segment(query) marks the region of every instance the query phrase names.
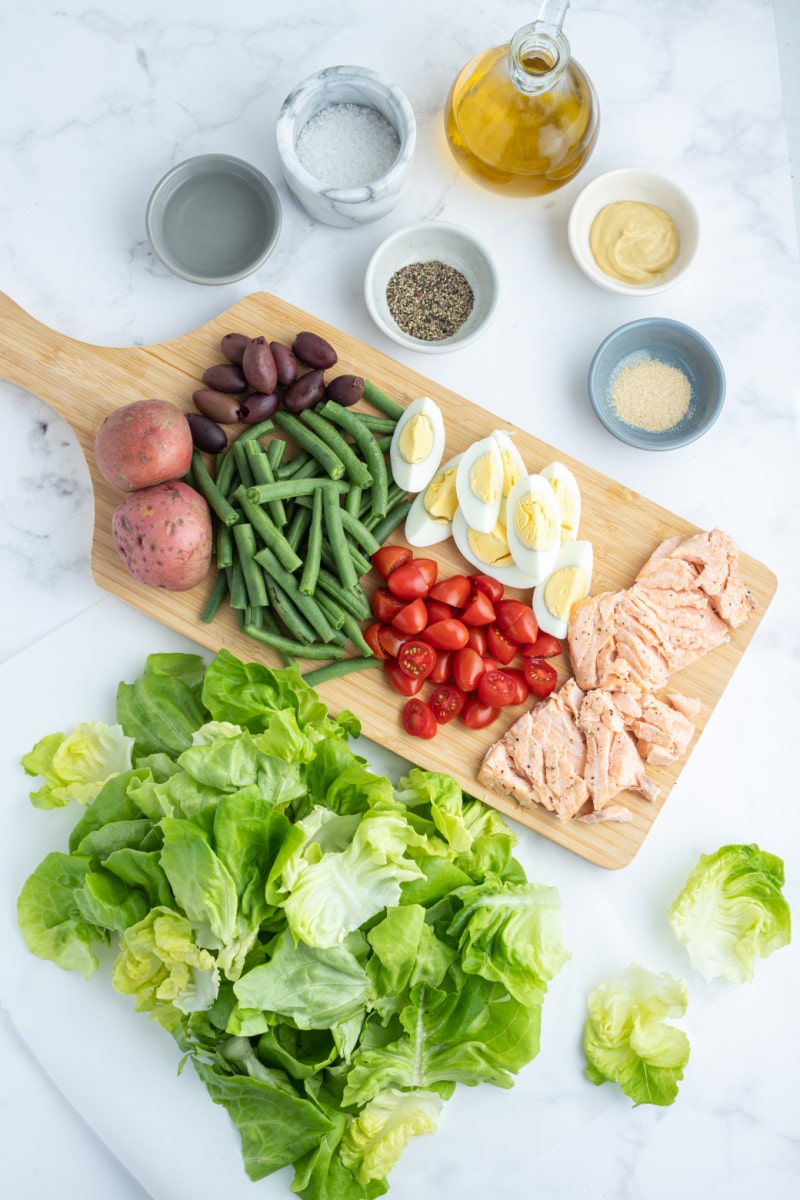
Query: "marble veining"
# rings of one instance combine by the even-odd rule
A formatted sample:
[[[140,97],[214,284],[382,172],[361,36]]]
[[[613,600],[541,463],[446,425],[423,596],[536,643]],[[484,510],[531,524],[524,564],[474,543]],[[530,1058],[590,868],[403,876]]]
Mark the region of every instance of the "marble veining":
[[[486,192],[461,176],[444,140],[442,109],[450,83],[473,54],[510,38],[532,9],[513,0],[474,4],[409,0],[391,9],[367,3],[218,6],[209,0],[143,0],[125,9],[108,0],[24,0],[0,17],[0,288],[40,321],[85,342],[124,346],[155,343],[189,332],[254,290],[274,292],[702,527],[718,524],[779,576],[778,592],[646,844],[624,872],[606,873],[519,828],[519,855],[530,877],[560,888],[571,957],[545,1003],[541,1054],[510,1090],[467,1090],[450,1103],[437,1136],[417,1139],[392,1177],[389,1197],[476,1200],[534,1195],[553,1200],[690,1200],[794,1197],[800,1170],[796,1001],[800,976],[794,946],[759,964],[749,985],[706,984],[690,968],[663,915],[700,854],[728,841],[754,841],[786,859],[789,903],[800,913],[800,840],[795,815],[800,499],[800,271],[773,11],[770,0],[574,0],[564,25],[573,53],[595,84],[602,114],[597,147],[581,176],[541,201],[510,201]],[[176,1112],[200,1114],[190,1133],[206,1129],[208,1102],[173,1068],[145,1018],[101,1004],[83,980],[54,980],[35,961],[18,960],[0,976],[0,1193],[29,1200],[112,1195],[118,1200],[164,1200],[204,1191],[216,1164],[182,1148]],[[94,508],[87,465],[70,427],[37,398],[0,379],[4,456],[0,487],[0,685],[4,723],[4,802],[33,845],[43,816],[30,811],[17,761],[25,740],[112,708],[116,683],[137,671],[144,653],[185,643],[98,588],[88,569]],[[275,126],[283,101],[308,74],[342,63],[360,64],[400,87],[414,111],[417,143],[394,208],[346,229],[317,220],[294,197],[282,173]],[[590,413],[585,380],[595,347],[617,326],[646,314],[670,317],[698,327],[720,354],[728,380],[724,412],[707,436],[681,451],[650,455],[615,442]],[[501,300],[492,326],[481,340],[453,354],[424,357],[390,343],[373,325],[363,300],[363,274],[376,245],[400,226],[432,217],[469,227],[487,244],[501,275]],[[176,278],[154,257],[143,226],[147,196],[163,173],[183,158],[212,151],[242,157],[268,175],[284,207],[280,240],[267,262],[246,280],[210,289]],[[585,179],[618,166],[646,166],[673,176],[692,196],[702,221],[698,257],[687,279],[662,296],[634,299],[601,292],[574,265],[565,236],[568,212]],[[620,1093],[584,1080],[580,1044],[587,989],[631,961],[688,979],[691,1056],[677,1102],[669,1109],[633,1108]],[[81,1039],[88,1013],[95,1039],[113,1048],[116,1086],[96,1086]],[[285,1175],[255,1186],[234,1174],[218,1190],[230,1199],[289,1196]],[[147,1101],[129,1106],[154,1069],[169,1118],[153,1123]],[[39,1022],[45,982],[59,1000]],[[141,1155],[146,1136],[164,1151]]]

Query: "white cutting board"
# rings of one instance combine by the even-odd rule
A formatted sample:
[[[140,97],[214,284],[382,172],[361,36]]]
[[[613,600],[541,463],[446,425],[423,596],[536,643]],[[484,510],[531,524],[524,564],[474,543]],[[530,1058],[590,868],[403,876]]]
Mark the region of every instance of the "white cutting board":
[[[195,1195],[240,1200],[289,1198],[291,1173],[287,1170],[254,1186],[242,1168],[238,1137],[224,1110],[213,1104],[190,1066],[178,1076],[179,1050],[165,1032],[133,1009],[132,999],[115,994],[110,982],[111,951],[90,981],[31,956],[17,932],[15,900],[25,879],[49,850],[66,850],[67,835],[79,816],[78,807],[48,813],[33,808],[27,796],[37,782],[25,775],[18,761],[43,734],[71,728],[83,719],[113,720],[117,682],[135,680],[149,653],[175,651],[210,653],[111,596],[0,666],[3,742],[0,766],[0,893],[1,1002],[22,1038],[62,1094],[154,1200],[178,1200]],[[602,889],[609,875],[530,831],[517,827],[519,857],[531,879],[559,886],[564,907],[565,939],[573,957],[553,983],[544,1007],[542,1051],[508,1092],[487,1086],[460,1090],[445,1105],[439,1133],[414,1140],[390,1178],[392,1200],[417,1200],[435,1185],[440,1200],[493,1194],[499,1163],[507,1180],[533,1183],[535,1158],[610,1108],[630,1105],[615,1087],[596,1088],[584,1079],[581,1040],[586,994],[593,984],[623,969],[636,954],[618,913]],[[396,779],[409,764],[363,738],[357,747],[376,769]],[[658,946],[649,945],[647,958],[658,964]]]

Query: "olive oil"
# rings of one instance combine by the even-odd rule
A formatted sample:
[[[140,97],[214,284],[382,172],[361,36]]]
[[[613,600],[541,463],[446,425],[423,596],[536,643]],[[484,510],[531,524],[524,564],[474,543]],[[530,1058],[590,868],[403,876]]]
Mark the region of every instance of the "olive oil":
[[[459,166],[480,184],[508,195],[527,196],[545,194],[562,186],[574,177],[590,156],[597,138],[599,119],[597,99],[589,77],[572,57],[559,22],[540,20],[518,30],[511,42],[480,53],[463,68],[451,87],[445,109],[445,127],[448,143]],[[556,5],[563,15],[566,5]],[[542,12],[554,6],[545,4]]]

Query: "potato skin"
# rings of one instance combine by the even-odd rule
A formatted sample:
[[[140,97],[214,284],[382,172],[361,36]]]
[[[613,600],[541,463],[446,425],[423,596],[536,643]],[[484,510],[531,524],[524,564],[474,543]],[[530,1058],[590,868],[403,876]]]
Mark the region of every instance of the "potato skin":
[[[192,454],[192,436],[184,412],[172,402],[159,399],[147,399],[133,402],[114,411],[102,423],[95,440],[95,455],[98,468],[106,481],[121,491],[130,492],[183,476],[190,466]]]
[[[117,507],[112,517],[112,535],[115,548],[133,577],[146,584],[172,591],[187,591],[206,577],[210,566],[213,542],[210,510],[204,498],[183,481],[169,481],[138,490],[125,498]]]

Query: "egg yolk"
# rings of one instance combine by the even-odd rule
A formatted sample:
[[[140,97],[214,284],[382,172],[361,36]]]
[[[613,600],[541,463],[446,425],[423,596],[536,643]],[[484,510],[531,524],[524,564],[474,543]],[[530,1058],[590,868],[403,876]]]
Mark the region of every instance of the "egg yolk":
[[[574,538],[578,515],[574,494],[567,484],[561,479],[556,478],[550,481],[558,504],[561,517],[561,542]]]
[[[442,473],[435,477],[424,491],[423,506],[430,517],[436,520],[441,520],[452,522],[458,505],[455,483],[457,469],[453,468]]]
[[[424,460],[432,451],[434,444],[434,432],[433,425],[429,417],[423,413],[417,413],[405,423],[398,436],[397,448],[401,457],[406,463],[413,464]]]
[[[522,545],[532,550],[547,549],[556,543],[560,537],[557,518],[543,502],[540,496],[528,495],[521,499],[514,513],[514,529]]]
[[[500,493],[501,481],[499,475],[496,456],[487,452],[477,457],[470,470],[469,479],[470,488],[478,500],[489,505],[497,504]]]
[[[470,528],[468,532],[468,544],[472,552],[481,562],[494,567],[505,567],[513,565],[513,558],[510,552],[505,529],[502,524],[497,523],[492,531],[488,533],[482,533]]]
[[[586,596],[588,592],[588,583],[586,572],[580,566],[566,566],[554,572],[547,581],[544,588],[544,599],[547,610],[560,620],[567,620],[575,603]]]
[[[500,452],[502,464],[503,479],[502,496],[507,497],[512,488],[518,481],[521,477],[521,472],[519,463],[515,457],[511,454],[507,448],[501,448]]]

